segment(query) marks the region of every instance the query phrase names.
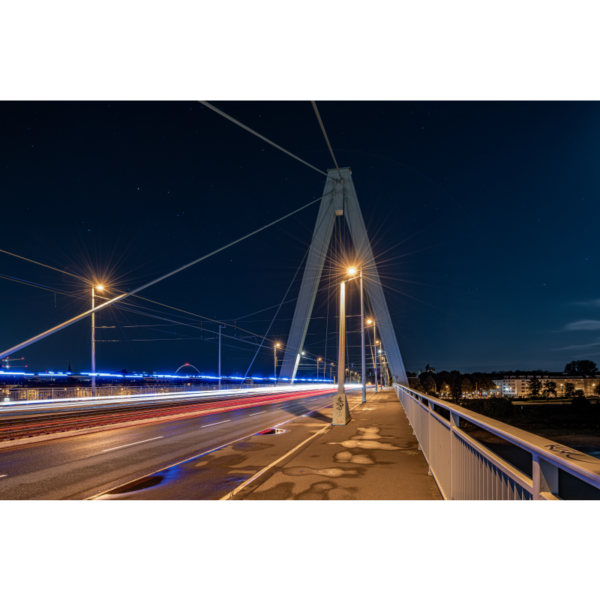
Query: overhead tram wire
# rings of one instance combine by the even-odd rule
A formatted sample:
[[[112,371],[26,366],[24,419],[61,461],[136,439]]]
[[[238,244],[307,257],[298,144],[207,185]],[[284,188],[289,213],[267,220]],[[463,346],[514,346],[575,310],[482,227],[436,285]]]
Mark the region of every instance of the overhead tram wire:
[[[227,114],[205,101],[199,101],[200,103],[221,115],[256,136],[302,163],[325,176],[331,178],[331,176],[327,173],[322,171],[273,142]],[[172,272],[147,284],[138,288],[132,292],[123,293],[120,299],[130,296],[138,297],[139,299],[146,300],[152,303],[183,312],[188,312],[149,299],[138,296],[136,296],[135,291],[140,291],[167,277],[180,271],[211,255],[207,255]],[[7,254],[62,273],[79,279],[89,284],[90,282],[86,279],[80,276],[44,264],[0,249],[0,251]],[[92,313],[97,311],[110,303],[113,303],[117,298],[108,301],[106,304],[100,305],[93,310],[83,314],[66,323],[40,335],[44,337],[69,325]],[[341,179],[341,173],[330,144],[321,118],[315,102],[312,101],[313,106],[326,141],[333,158],[336,167]],[[36,338],[42,339],[39,335],[23,344],[9,351],[14,351],[23,347],[29,343],[33,343],[38,340]],[[191,313],[186,313],[213,322],[217,322],[219,321]],[[218,251],[222,250],[228,247],[227,245]],[[277,312],[278,313],[281,307],[280,303]],[[241,238],[239,241],[246,238]]]
[[[91,284],[92,282],[84,278],[73,273],[68,272],[45,264],[4,250],[0,249],[0,252],[9,255],[47,268],[79,279],[87,283]]]
[[[122,310],[165,321],[172,324],[185,326],[215,334],[218,332],[199,326],[193,325],[188,323],[184,323],[140,311],[138,311],[124,307],[118,304],[113,305]],[[233,339],[243,343],[254,345],[260,345],[255,342],[221,333],[222,337]],[[199,338],[205,341],[210,341],[209,339],[203,338]],[[122,341],[128,341],[127,339]]]
[[[212,318],[194,313],[175,307],[132,293],[131,292],[130,297],[146,301],[163,307],[190,315],[200,320],[200,322],[207,321],[218,324],[227,325],[225,321]],[[6,251],[0,250],[2,252],[21,259],[71,276],[85,282],[86,284],[93,285],[93,283],[82,277],[21,256]],[[71,294],[57,289],[31,283],[29,283],[31,286],[49,290],[76,298],[86,299],[88,298],[75,294]],[[265,337],[240,327],[236,326],[239,331],[251,334],[253,336],[268,341],[272,341]],[[134,303],[121,301],[124,305],[136,308],[141,308]],[[0,275],[0,278],[10,279],[18,282],[27,283],[16,278]],[[127,296],[127,293],[122,290],[115,288],[116,291]],[[277,306],[281,309],[282,304],[262,310],[268,310]],[[163,314],[173,316],[163,311],[155,311]],[[256,314],[263,311],[258,311],[251,314]],[[241,317],[238,321],[246,317]],[[237,319],[230,319],[235,321]]]
[[[328,173],[322,171],[295,155],[248,127],[209,103],[205,101],[198,101],[203,105],[231,121],[266,142],[314,170],[327,177],[332,178]]]
[[[137,293],[161,281],[225,250],[257,234],[320,201],[328,194],[316,199],[278,219],[224,246],[184,265],[172,271],[136,288],[132,292],[128,292],[123,294],[81,314],[26,341],[0,353],[0,358],[3,358],[28,346],[73,324],[102,309]]]
[[[159,324],[151,325],[125,325],[120,327],[129,328],[168,326],[175,325],[189,327],[210,333],[216,334],[215,331],[203,327],[163,317],[150,313],[140,311],[138,306],[132,303],[122,302],[124,303],[114,304],[113,307],[128,312],[166,321],[164,325]],[[88,300],[87,296],[71,292],[66,292],[59,289],[6,275],[0,273],[0,278],[50,292],[56,294],[56,293],[76,299],[83,300]],[[240,340],[243,343],[249,343],[253,345],[259,345],[254,342],[249,342],[244,339],[222,334],[223,337]],[[237,328],[241,331],[248,333],[253,337],[263,338],[258,334],[241,328]],[[102,326],[95,329],[105,329],[114,328],[117,326]],[[209,339],[188,337],[178,339],[199,339],[209,341]],[[138,340],[110,340],[123,342],[132,341],[140,341]],[[173,316],[163,312],[164,315]],[[107,340],[96,340],[98,342]],[[210,322],[214,321],[206,318]],[[265,340],[270,341],[265,336]]]
[[[70,276],[84,282],[88,285],[93,285],[93,282],[76,274],[61,270],[37,261],[0,249],[0,251],[11,256],[21,259]],[[201,319],[219,324],[225,324],[224,322],[201,315],[193,313],[155,301],[145,297],[134,294],[131,294],[132,297],[165,307],[177,311],[185,313]],[[52,289],[38,284],[28,283],[12,277],[0,275],[1,278],[9,279],[30,285],[42,289]],[[58,293],[68,295],[66,292],[52,288],[53,293]],[[114,290],[122,294],[127,293],[114,287]],[[258,335],[241,328],[237,328],[241,331]],[[74,297],[81,298],[81,296],[70,294]],[[131,306],[136,306],[138,305],[127,303]]]
[[[171,272],[137,288],[132,292],[127,292],[116,298],[112,299],[101,305],[76,317],[0,354],[0,358],[4,357],[15,351],[23,348],[76,322],[114,302],[129,296],[135,296],[140,291],[219,252],[267,228],[305,208],[324,197],[320,198],[256,231],[241,238],[236,241],[185,265]],[[328,173],[322,171],[268,139],[204,100],[198,102],[224,117],[307,166],[327,177],[332,178]],[[0,252],[37,264],[79,279],[88,283],[93,283],[82,277],[6,251],[0,249]],[[330,151],[341,179],[341,174],[326,133],[315,102],[313,100],[313,105]],[[137,296],[140,298],[160,305],[160,303]],[[175,310],[182,310],[174,308],[162,305]],[[206,320],[215,321],[212,319],[206,318]]]

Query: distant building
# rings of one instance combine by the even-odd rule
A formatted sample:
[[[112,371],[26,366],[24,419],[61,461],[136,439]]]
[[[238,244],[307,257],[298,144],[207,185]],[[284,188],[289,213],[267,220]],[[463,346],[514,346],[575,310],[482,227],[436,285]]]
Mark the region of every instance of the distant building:
[[[586,396],[597,395],[597,387],[600,382],[600,378],[590,377],[576,378],[571,376],[563,375],[530,375],[508,376],[492,380],[497,386],[496,394],[504,396],[512,396],[516,397],[529,395],[529,381],[534,378],[539,379],[543,385],[548,381],[552,381],[556,383],[556,392],[558,397],[564,396],[565,386],[568,383],[572,383],[576,390],[581,388]],[[543,386],[541,392],[543,394]]]
[[[425,368],[425,372],[427,373],[431,373],[435,374],[435,368],[430,366],[428,363]]]

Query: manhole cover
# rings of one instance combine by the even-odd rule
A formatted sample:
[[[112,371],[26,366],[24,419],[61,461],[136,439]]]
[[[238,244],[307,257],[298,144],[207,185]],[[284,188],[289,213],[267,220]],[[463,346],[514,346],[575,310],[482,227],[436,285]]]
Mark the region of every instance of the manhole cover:
[[[259,432],[254,435],[273,435],[285,433],[287,432],[286,430],[273,428],[269,428]]]

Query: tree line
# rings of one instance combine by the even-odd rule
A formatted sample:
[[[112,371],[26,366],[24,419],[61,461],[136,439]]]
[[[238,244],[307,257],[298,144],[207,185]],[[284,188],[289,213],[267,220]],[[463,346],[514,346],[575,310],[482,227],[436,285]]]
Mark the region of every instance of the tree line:
[[[450,372],[446,371],[442,371],[439,373],[425,372],[418,375],[414,373],[406,373],[410,380],[411,387],[417,391],[421,391],[430,395],[437,397],[441,395],[448,396],[454,400],[457,401],[465,395],[471,394],[475,392],[484,391],[488,392],[497,389],[497,387],[488,374],[478,372],[462,375],[458,369]]]
[[[598,369],[595,363],[589,360],[581,360],[568,363],[562,373],[553,373],[546,371],[521,372],[523,371],[484,373],[478,372],[467,374],[461,374],[459,370],[449,371],[443,371],[439,373],[425,372],[418,374],[407,372],[412,388],[436,397],[445,396],[449,397],[456,402],[465,396],[477,392],[489,392],[497,389],[492,378],[500,379],[507,375],[534,375],[528,382],[526,393],[532,398],[558,396],[558,387],[556,382],[549,380],[542,382],[540,378],[545,378],[560,375],[567,375],[574,378],[595,377],[600,377]],[[584,390],[576,389],[574,383],[568,382],[564,386],[564,397],[572,399],[580,399],[585,397]],[[596,394],[600,396],[600,380],[594,388]]]

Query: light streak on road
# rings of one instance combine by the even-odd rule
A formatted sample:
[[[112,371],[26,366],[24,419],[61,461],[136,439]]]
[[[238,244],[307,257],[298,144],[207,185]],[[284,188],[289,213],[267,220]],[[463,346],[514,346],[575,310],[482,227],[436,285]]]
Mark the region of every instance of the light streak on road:
[[[124,403],[129,403],[144,400],[161,400],[195,398],[204,398],[246,395],[246,396],[280,394],[288,392],[316,391],[325,390],[335,390],[336,386],[329,384],[276,386],[267,388],[261,387],[253,389],[219,390],[148,394],[140,394],[124,396],[116,396],[96,397],[88,399],[57,399],[18,401],[0,404],[0,412],[7,412],[14,408],[30,405],[45,405],[55,407],[65,407],[75,404],[79,406]],[[349,390],[358,386],[346,386]]]

